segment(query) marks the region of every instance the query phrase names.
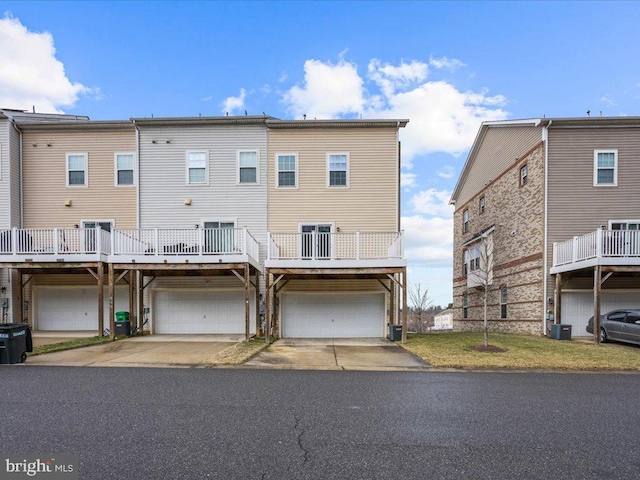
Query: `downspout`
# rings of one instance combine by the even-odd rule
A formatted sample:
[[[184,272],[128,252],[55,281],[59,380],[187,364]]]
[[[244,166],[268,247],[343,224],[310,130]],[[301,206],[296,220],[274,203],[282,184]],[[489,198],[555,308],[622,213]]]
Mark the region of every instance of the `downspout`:
[[[19,227],[23,228],[24,221],[23,216],[23,134],[21,130],[15,125],[15,121],[11,118],[11,125],[16,131],[19,135],[19,197],[20,219],[20,223]],[[11,200],[11,162],[9,162],[10,167],[9,176],[9,197]],[[12,153],[9,150],[9,159]]]
[[[547,307],[548,271],[547,267],[548,259],[548,175],[548,168],[549,160],[548,151],[549,137],[548,130],[552,123],[550,119],[543,131],[543,139],[545,143],[544,185],[544,234],[543,257],[543,303],[542,308],[543,312],[543,335],[547,335]]]
[[[135,119],[133,122],[136,132],[136,163],[137,161],[136,175],[136,228],[140,230],[140,165],[140,134],[138,126],[135,123]]]

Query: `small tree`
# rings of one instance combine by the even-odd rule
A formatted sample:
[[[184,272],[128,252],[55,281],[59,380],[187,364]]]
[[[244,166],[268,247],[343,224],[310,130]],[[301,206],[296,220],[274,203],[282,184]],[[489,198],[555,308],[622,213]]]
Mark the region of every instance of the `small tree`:
[[[493,236],[491,231],[482,235],[482,239],[478,241],[478,245],[470,250],[470,265],[468,275],[469,285],[478,289],[483,295],[483,320],[484,342],[485,347],[489,346],[488,337],[488,314],[487,309],[489,292],[493,281],[494,253]]]
[[[431,305],[432,301],[429,297],[428,287],[423,289],[420,283],[416,283],[411,286],[408,293],[410,302],[412,306],[412,312],[414,316],[414,323],[416,326],[416,331],[419,333],[423,333],[422,329],[424,324],[422,319],[426,317],[427,311]]]

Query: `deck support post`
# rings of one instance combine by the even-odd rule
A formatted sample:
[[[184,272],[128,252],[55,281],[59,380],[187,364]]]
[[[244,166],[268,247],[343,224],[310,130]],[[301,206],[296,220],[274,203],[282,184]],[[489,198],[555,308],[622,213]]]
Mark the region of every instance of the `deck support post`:
[[[272,289],[270,285],[270,274],[268,268],[265,271],[265,292],[266,296],[265,309],[265,341],[268,345],[270,343],[271,329],[271,303]]]
[[[602,273],[600,264],[594,267],[594,286],[593,290],[594,296],[594,318],[593,327],[594,343],[599,345],[600,341],[600,313],[601,307],[600,303],[601,297],[601,279]]]
[[[104,265],[102,261],[99,261],[97,265],[98,296],[98,336],[104,336]]]
[[[554,324],[560,324],[562,319],[562,273],[555,274],[555,288],[554,311]]]
[[[130,329],[135,326],[137,317],[135,305],[135,291],[134,274],[134,270],[129,270],[128,275],[129,299],[130,326]]]
[[[18,301],[16,319],[16,323],[23,323],[24,319],[24,291],[23,276],[22,271],[18,269],[18,280],[19,284],[18,295]],[[33,327],[33,322],[32,325]]]
[[[406,343],[407,331],[407,290],[408,286],[407,279],[407,271],[405,266],[402,270],[402,305],[402,343]]]
[[[246,263],[244,269],[244,280],[245,314],[245,334],[247,343],[250,339],[250,299],[249,295],[250,275],[249,263]]]
[[[142,271],[136,272],[137,276],[137,290],[138,294],[137,298],[138,304],[138,334],[143,334],[144,324],[144,288],[143,283],[144,277]]]
[[[115,292],[114,283],[114,266],[111,262],[108,266],[108,277],[109,299],[109,334],[111,341],[115,340],[115,322],[114,315],[115,317],[114,306],[114,290]]]
[[[256,337],[263,335],[261,326],[260,309],[261,300],[260,302],[260,272],[256,268],[255,277],[255,306],[256,328]]]

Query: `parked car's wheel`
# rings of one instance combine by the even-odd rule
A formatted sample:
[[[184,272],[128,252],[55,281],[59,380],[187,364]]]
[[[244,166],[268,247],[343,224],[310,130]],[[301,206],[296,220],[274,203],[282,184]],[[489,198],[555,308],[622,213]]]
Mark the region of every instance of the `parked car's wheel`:
[[[20,362],[23,363],[26,361],[27,357],[27,353],[25,352],[23,352],[21,356]]]
[[[609,339],[608,338],[607,334],[604,328],[601,328],[600,331],[600,342],[603,343],[607,343]]]

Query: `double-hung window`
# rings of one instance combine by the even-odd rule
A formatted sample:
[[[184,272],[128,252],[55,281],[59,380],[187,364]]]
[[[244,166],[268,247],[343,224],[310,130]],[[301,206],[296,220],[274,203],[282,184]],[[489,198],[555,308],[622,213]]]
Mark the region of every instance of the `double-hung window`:
[[[115,180],[117,186],[132,186],[135,182],[134,178],[135,158],[133,153],[115,153]]]
[[[297,188],[297,182],[298,154],[280,154],[276,155],[276,168],[277,172],[276,179],[276,187],[281,188]]]
[[[479,199],[479,214],[483,214],[485,211],[486,201],[484,196],[481,196]]]
[[[528,178],[528,168],[527,164],[520,166],[520,186],[523,186],[527,184]]]
[[[463,233],[467,233],[469,230],[469,213],[468,209],[463,211]]]
[[[186,179],[187,185],[203,185],[208,184],[208,165],[209,161],[208,156],[208,151],[186,151]]]
[[[349,153],[327,153],[327,187],[349,187]]]
[[[594,150],[594,186],[617,186],[618,157],[618,150]]]
[[[238,151],[237,157],[238,167],[238,184],[258,184],[258,159],[259,155],[257,150],[253,150],[251,151]]]
[[[468,317],[468,296],[469,295],[465,294],[463,296],[463,319],[467,319]]]
[[[66,154],[66,167],[67,171],[66,180],[67,187],[80,186],[88,186],[88,154],[83,153]]]

